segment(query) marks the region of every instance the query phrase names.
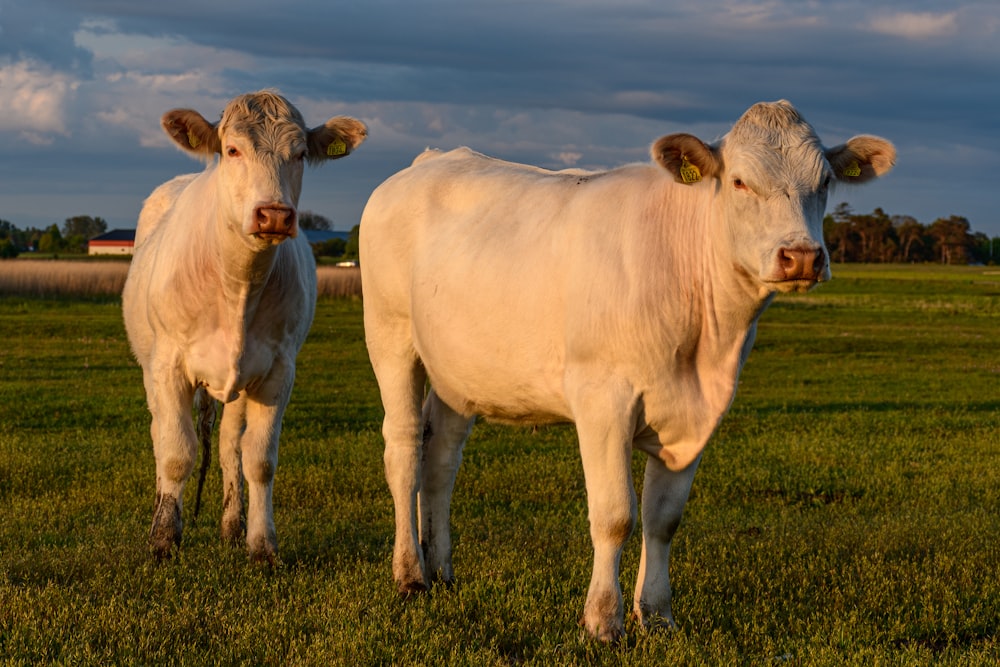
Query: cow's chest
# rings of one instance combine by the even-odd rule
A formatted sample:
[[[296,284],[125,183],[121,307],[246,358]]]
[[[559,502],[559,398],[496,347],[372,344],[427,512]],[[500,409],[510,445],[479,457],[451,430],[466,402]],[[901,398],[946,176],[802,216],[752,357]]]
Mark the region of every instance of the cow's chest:
[[[219,328],[206,332],[191,345],[186,363],[188,373],[193,383],[204,386],[215,399],[225,402],[234,401],[241,391],[258,386],[267,379],[276,357],[276,346],[266,337],[252,330],[243,330],[228,328]]]

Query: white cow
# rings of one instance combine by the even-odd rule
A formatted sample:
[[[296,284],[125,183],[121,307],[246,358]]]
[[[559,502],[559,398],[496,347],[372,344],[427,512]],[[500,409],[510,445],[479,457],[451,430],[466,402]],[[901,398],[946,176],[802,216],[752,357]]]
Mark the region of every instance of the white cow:
[[[232,99],[215,125],[193,110],[179,109],[164,114],[162,124],[168,135],[188,153],[211,162],[202,173],[179,176],[156,189],[146,201],[137,225],[135,254],[123,293],[124,319],[132,349],[143,370],[156,464],[156,502],[149,542],[155,556],[164,557],[182,539],[182,493],[197,456],[191,406],[199,404],[203,428],[210,436],[216,401],[225,403],[220,431],[220,459],[224,488],[223,538],[233,543],[243,536],[243,475],[248,482],[247,547],[252,557],[273,560],[277,547],[272,510],[272,492],[282,417],[293,385],[296,357],[312,321],[316,296],[316,270],[310,247],[298,230],[296,213],[305,161],[314,163],[346,156],[364,140],[367,128],[354,118],[335,117],[315,129],[307,129],[299,112],[286,99],[268,90]]]
[[[719,143],[710,145],[687,133],[662,137],[651,146],[653,162],[601,172],[556,172],[492,159],[463,148],[444,153],[428,151],[375,190],[361,219],[360,242],[366,340],[384,406],[385,468],[395,507],[394,579],[401,593],[426,589],[433,577],[451,581],[450,500],[464,442],[476,415],[517,424],[572,422],[577,428],[585,476],[595,562],[582,622],[592,635],[607,641],[623,634],[623,602],[618,580],[620,553],[636,522],[636,498],[629,467],[633,447],[648,454],[642,502],[642,552],[633,608],[642,625],[673,624],[668,569],[669,552],[702,450],[733,400],[738,374],[753,344],[756,321],[776,292],[803,291],[830,277],[821,224],[831,182],[861,183],[887,172],[896,160],[894,146],[879,137],[861,136],[825,150],[813,130],[787,101],[752,106]],[[425,378],[432,387],[424,401]]]

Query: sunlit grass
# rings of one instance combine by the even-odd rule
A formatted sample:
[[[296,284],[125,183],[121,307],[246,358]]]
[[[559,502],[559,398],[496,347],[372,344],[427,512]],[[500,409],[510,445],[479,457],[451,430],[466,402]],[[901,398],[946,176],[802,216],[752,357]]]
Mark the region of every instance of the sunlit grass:
[[[1000,376],[997,289],[966,270],[893,268],[882,275],[865,267],[834,267],[835,281],[806,295],[781,296],[764,315],[732,409],[705,452],[672,554],[677,632],[644,634],[629,622],[627,643],[602,647],[582,638],[577,624],[589,581],[591,556],[582,473],[574,431],[564,425],[535,430],[479,424],[472,433],[454,495],[455,587],[401,601],[391,583],[392,504],[383,476],[379,394],[365,353],[360,299],[323,299],[299,361],[296,385],[286,417],[275,489],[275,516],[282,562],[270,570],[219,544],[220,474],[212,467],[199,521],[186,517],[184,544],[175,560],[156,567],[144,547],[154,495],[153,460],[139,369],[129,356],[118,303],[0,297],[0,660],[16,664],[206,664],[717,665],[994,664],[1000,655],[1000,578]],[[624,553],[622,584],[628,601],[638,565],[638,540],[633,536]],[[641,481],[642,457],[636,455],[633,470]]]

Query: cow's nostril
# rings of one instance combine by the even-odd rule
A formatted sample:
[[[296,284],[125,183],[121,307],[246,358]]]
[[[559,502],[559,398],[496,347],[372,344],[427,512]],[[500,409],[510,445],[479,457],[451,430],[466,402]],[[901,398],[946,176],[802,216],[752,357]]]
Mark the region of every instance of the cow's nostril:
[[[795,275],[801,272],[803,257],[802,251],[786,248],[780,250],[779,260],[782,268],[787,275]]]
[[[293,209],[287,207],[277,206],[263,206],[257,208],[255,214],[255,224],[257,233],[276,234],[292,234],[295,223],[295,213]]]
[[[823,272],[826,267],[826,258],[824,253],[822,249],[817,249],[815,253],[813,264],[813,269],[816,274]]]

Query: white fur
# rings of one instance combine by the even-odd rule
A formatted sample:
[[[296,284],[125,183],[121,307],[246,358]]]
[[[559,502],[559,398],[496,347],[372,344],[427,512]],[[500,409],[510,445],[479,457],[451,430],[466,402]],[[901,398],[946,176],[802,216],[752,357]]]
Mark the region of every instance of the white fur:
[[[732,401],[740,370],[753,344],[756,321],[776,290],[804,289],[829,276],[827,267],[795,280],[783,280],[778,268],[781,249],[802,248],[822,254],[823,182],[831,170],[807,123],[788,120],[779,123],[771,140],[737,140],[735,131],[718,147],[704,147],[703,172],[715,174],[694,185],[678,184],[663,164],[632,165],[601,173],[560,173],[494,160],[465,149],[425,153],[374,191],[362,218],[360,241],[367,343],[384,405],[385,466],[397,516],[393,572],[401,591],[420,590],[433,578],[452,579],[449,527],[450,498],[464,442],[475,415],[513,423],[574,422],[578,431],[588,496],[594,567],[583,619],[590,634],[609,640],[623,633],[623,602],[618,581],[620,552],[635,523],[637,504],[629,467],[633,447],[648,454],[643,497],[643,547],[633,609],[643,624],[673,624],[668,566],[669,550],[703,448]],[[736,187],[728,163],[742,164],[751,188]],[[773,111],[768,104],[739,122],[758,124],[755,114]],[[426,376],[432,387],[420,414]]]
[[[271,500],[283,411],[289,400],[295,374],[295,360],[313,319],[316,295],[316,270],[310,246],[293,225],[288,237],[254,235],[256,206],[280,206],[294,214],[300,191],[307,131],[281,98],[276,117],[240,116],[243,126],[218,128],[222,156],[199,174],[180,176],[158,187],[147,200],[138,220],[136,249],[123,294],[123,312],[130,343],[141,366],[152,422],[151,431],[156,459],[157,503],[151,535],[153,551],[161,557],[180,541],[183,489],[197,458],[191,415],[196,389],[225,404],[220,433],[220,458],[224,488],[223,536],[233,541],[241,537],[242,477],[248,482],[247,546],[252,556],[273,559],[277,548]],[[216,128],[193,112],[184,115],[184,121],[210,135]],[[186,150],[187,134],[181,130],[178,141]],[[277,126],[283,132],[267,132]]]

